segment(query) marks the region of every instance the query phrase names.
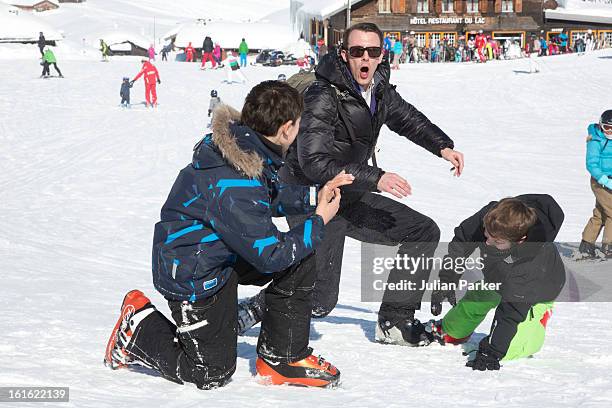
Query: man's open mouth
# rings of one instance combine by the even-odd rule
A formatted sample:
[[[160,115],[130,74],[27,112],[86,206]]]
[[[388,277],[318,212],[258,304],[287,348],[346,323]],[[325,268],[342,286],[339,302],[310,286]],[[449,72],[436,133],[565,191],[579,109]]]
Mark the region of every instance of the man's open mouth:
[[[360,68],[360,72],[359,75],[361,79],[367,79],[368,77],[369,72],[369,68],[368,66],[364,66]]]

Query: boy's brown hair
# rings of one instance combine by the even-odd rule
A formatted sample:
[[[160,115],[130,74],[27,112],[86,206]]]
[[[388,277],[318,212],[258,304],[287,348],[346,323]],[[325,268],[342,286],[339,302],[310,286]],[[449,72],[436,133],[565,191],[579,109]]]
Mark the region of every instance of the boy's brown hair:
[[[298,91],[286,83],[281,81],[271,80],[262,82],[251,89],[245,100],[241,115],[241,122],[252,129],[264,136],[275,136],[281,126],[289,121],[296,122],[301,116],[303,109],[303,97]]]
[[[512,242],[518,242],[527,235],[528,230],[537,222],[537,215],[535,211],[520,200],[513,198],[506,198],[501,200],[492,208],[487,213],[484,218],[484,225],[487,232],[493,237],[498,238],[506,239]]]

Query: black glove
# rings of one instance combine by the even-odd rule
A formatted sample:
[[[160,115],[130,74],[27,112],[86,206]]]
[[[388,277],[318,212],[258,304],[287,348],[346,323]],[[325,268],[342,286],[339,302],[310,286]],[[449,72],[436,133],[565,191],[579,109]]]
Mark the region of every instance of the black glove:
[[[131,89],[134,83],[133,79],[132,81],[129,82],[129,86]]]
[[[160,84],[161,84],[161,80],[159,79],[157,79],[157,83]]]
[[[457,302],[456,299],[456,295],[454,290],[433,290],[431,296],[431,312],[434,316],[438,316],[442,311],[442,304],[445,299],[452,305],[450,306],[456,306]]]
[[[434,316],[438,316],[442,311],[442,304],[445,299],[453,306],[457,304],[455,291],[454,289],[442,290],[432,290],[431,299],[431,311]],[[442,261],[444,266],[439,273],[439,280],[440,284],[446,286],[450,284],[457,285],[461,276],[455,272],[453,268],[449,266],[454,263],[449,262],[450,258],[447,254]]]
[[[208,116],[209,118],[211,114],[211,110],[209,108],[208,112]]]
[[[492,351],[488,341],[487,337],[480,342],[479,349],[474,360],[469,361],[466,363],[466,367],[470,367],[474,370],[484,371],[489,370],[499,370],[500,368],[499,357]]]

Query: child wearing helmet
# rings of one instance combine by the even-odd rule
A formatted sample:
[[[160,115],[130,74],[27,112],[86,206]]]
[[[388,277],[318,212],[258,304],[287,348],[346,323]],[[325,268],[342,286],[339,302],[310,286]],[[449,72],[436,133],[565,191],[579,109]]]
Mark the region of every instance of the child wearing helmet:
[[[216,90],[211,90],[210,95],[211,99],[210,100],[208,111],[208,117],[211,117],[212,112],[214,111],[215,107],[221,103],[221,99],[218,96],[218,94]]]
[[[130,78],[128,77],[123,77],[122,84],[120,90],[121,103],[121,107],[124,107],[129,108],[130,106],[130,89],[132,86],[130,83]]]
[[[590,182],[596,201],[592,216],[585,227],[583,233],[579,251],[584,258],[596,258],[596,248],[595,243],[599,235],[603,231],[601,251],[607,258],[612,258],[612,128],[612,110],[607,110],[601,115],[599,123],[591,124],[588,128],[586,162],[586,166],[591,176]]]

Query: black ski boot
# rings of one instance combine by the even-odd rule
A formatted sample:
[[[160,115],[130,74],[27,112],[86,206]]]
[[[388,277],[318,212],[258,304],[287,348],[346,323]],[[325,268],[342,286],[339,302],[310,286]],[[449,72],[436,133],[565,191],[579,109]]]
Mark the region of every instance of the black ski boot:
[[[592,243],[582,240],[579,247],[578,252],[579,250],[580,259],[593,259],[597,258],[596,251],[596,246]]]
[[[263,290],[254,296],[243,300],[238,303],[238,335],[243,335],[252,327],[262,321],[265,308],[265,294]]]
[[[601,249],[602,253],[604,254],[606,259],[612,259],[612,244],[610,243],[603,243]]]
[[[434,341],[434,336],[426,330],[426,326],[413,316],[397,317],[393,319],[389,319],[382,316],[379,316],[375,332],[375,340],[380,343],[401,345],[415,347],[428,345]]]

